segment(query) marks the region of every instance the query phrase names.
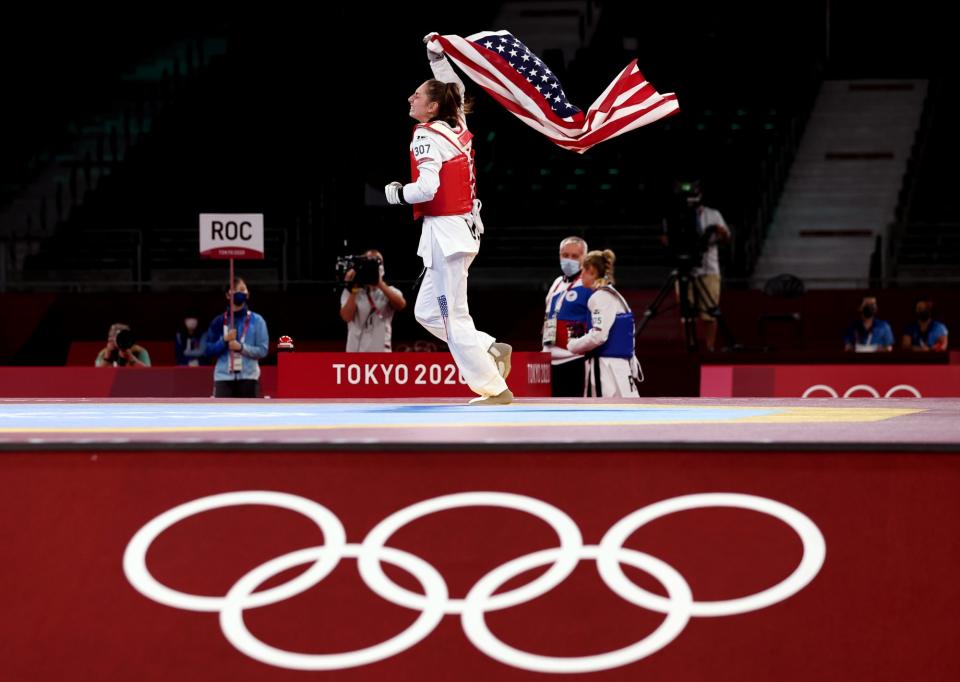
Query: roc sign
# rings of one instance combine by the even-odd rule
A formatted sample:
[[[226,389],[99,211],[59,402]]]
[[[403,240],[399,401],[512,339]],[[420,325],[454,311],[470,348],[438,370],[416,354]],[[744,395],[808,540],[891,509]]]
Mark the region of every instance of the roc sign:
[[[199,217],[199,227],[200,255],[205,258],[224,259],[262,259],[264,255],[264,214],[224,214],[202,213]]]

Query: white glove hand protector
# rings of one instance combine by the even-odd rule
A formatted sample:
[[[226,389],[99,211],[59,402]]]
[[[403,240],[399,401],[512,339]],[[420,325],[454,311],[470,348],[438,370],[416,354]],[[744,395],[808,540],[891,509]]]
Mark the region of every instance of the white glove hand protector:
[[[431,62],[440,60],[445,58],[443,49],[438,41],[432,40],[433,37],[439,35],[435,32],[431,32],[424,36],[423,41],[427,46],[427,54],[428,58]]]
[[[395,181],[385,186],[385,195],[389,204],[394,205],[399,205],[407,203],[403,199],[401,194],[404,184]]]

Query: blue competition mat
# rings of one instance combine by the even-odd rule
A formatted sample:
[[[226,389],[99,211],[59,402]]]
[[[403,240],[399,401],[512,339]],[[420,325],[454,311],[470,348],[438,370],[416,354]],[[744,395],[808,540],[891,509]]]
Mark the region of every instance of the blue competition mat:
[[[614,404],[517,403],[506,407],[476,407],[450,404],[368,403],[292,403],[264,402],[260,404],[166,403],[118,404],[114,403],[0,403],[0,432],[136,432],[249,430],[386,427],[465,427],[490,425],[507,426],[586,426],[602,424],[704,423],[733,422],[760,417],[774,417],[794,412],[798,408],[768,408]]]

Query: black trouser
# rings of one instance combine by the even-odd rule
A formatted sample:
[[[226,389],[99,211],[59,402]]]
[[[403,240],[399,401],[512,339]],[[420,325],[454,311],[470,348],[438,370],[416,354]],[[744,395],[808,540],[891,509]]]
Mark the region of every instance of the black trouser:
[[[585,358],[581,357],[561,364],[551,364],[551,396],[556,397],[584,397],[584,376]]]
[[[219,398],[259,398],[259,380],[240,380],[227,380],[214,382],[214,397]]]

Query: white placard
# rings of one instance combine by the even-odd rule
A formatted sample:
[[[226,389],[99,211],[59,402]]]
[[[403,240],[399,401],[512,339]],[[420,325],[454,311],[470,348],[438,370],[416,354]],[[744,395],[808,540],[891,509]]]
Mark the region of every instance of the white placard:
[[[204,213],[199,215],[199,240],[201,257],[217,259],[264,259],[264,214],[216,214]]]

